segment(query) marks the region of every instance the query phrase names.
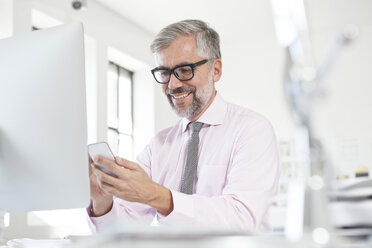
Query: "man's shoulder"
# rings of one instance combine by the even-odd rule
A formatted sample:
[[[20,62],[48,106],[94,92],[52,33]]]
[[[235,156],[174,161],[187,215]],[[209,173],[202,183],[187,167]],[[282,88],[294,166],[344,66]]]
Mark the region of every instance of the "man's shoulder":
[[[228,109],[225,121],[226,124],[225,128],[232,131],[236,138],[244,141],[250,140],[254,138],[264,140],[272,140],[275,136],[275,132],[273,127],[271,123],[268,118],[261,114],[248,108],[238,105],[228,103]]]
[[[249,124],[254,124],[258,122],[264,122],[269,124],[270,122],[265,116],[253,110],[243,106],[231,103],[227,103],[227,114],[226,119],[230,121]]]

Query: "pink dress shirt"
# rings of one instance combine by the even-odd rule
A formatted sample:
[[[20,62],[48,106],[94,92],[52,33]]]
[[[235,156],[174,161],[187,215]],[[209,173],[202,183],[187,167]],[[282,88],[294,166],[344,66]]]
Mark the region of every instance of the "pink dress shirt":
[[[217,227],[228,230],[267,230],[269,227],[267,218],[268,204],[269,199],[276,194],[278,183],[280,162],[277,141],[271,124],[262,116],[245,108],[225,102],[218,93],[213,102],[197,121],[205,123],[200,132],[199,155],[197,173],[194,184],[194,195],[187,195],[179,192],[183,172],[186,161],[187,149],[187,144],[190,133],[187,119],[181,119],[176,125],[161,131],[154,137],[144,150],[137,158],[138,163],[142,166],[154,181],[170,189],[173,197],[174,209],[168,216],[157,215],[160,225],[195,225],[213,228]],[[156,210],[146,205],[125,201],[114,197],[114,202],[112,210],[104,216],[90,218],[98,231],[115,220],[120,219],[127,221],[140,221],[150,224],[157,214]]]

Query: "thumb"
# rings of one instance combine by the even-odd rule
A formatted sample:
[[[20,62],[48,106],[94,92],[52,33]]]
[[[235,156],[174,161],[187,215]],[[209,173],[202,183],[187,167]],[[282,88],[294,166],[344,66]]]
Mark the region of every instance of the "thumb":
[[[115,159],[115,161],[118,165],[127,168],[125,169],[130,169],[132,170],[137,168],[137,165],[135,163],[125,159],[117,156]]]

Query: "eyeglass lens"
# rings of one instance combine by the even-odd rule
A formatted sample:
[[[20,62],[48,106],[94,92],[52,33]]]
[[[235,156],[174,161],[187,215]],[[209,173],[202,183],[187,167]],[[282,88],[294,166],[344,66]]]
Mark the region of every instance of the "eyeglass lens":
[[[186,81],[187,80],[191,79],[193,76],[193,69],[191,66],[185,65],[187,66],[182,66],[174,69],[174,75],[180,80]],[[171,71],[166,69],[160,69],[156,71],[155,71],[154,75],[155,75],[157,81],[164,83],[165,83],[169,82],[171,73]]]

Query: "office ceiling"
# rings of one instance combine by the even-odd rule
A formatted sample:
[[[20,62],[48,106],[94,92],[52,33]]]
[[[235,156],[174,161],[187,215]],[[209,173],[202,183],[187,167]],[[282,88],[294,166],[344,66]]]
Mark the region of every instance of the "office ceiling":
[[[173,22],[185,19],[201,19],[207,22],[221,34],[222,40],[251,39],[266,37],[275,38],[273,22],[271,15],[271,6],[269,0],[190,0],[186,1],[172,0],[96,0],[96,1],[119,14],[134,23],[152,33],[155,34],[163,27]]]
[[[244,41],[276,39],[275,34],[271,6],[271,0],[176,0],[93,0],[113,11],[155,35],[163,27],[173,22],[185,19],[201,19],[206,21],[219,32],[222,37],[222,41],[227,43],[239,41],[246,42]],[[312,30],[317,29],[334,28],[338,29],[347,24],[356,24],[362,26],[371,26],[372,1],[368,0],[304,0],[309,20],[309,25]]]

